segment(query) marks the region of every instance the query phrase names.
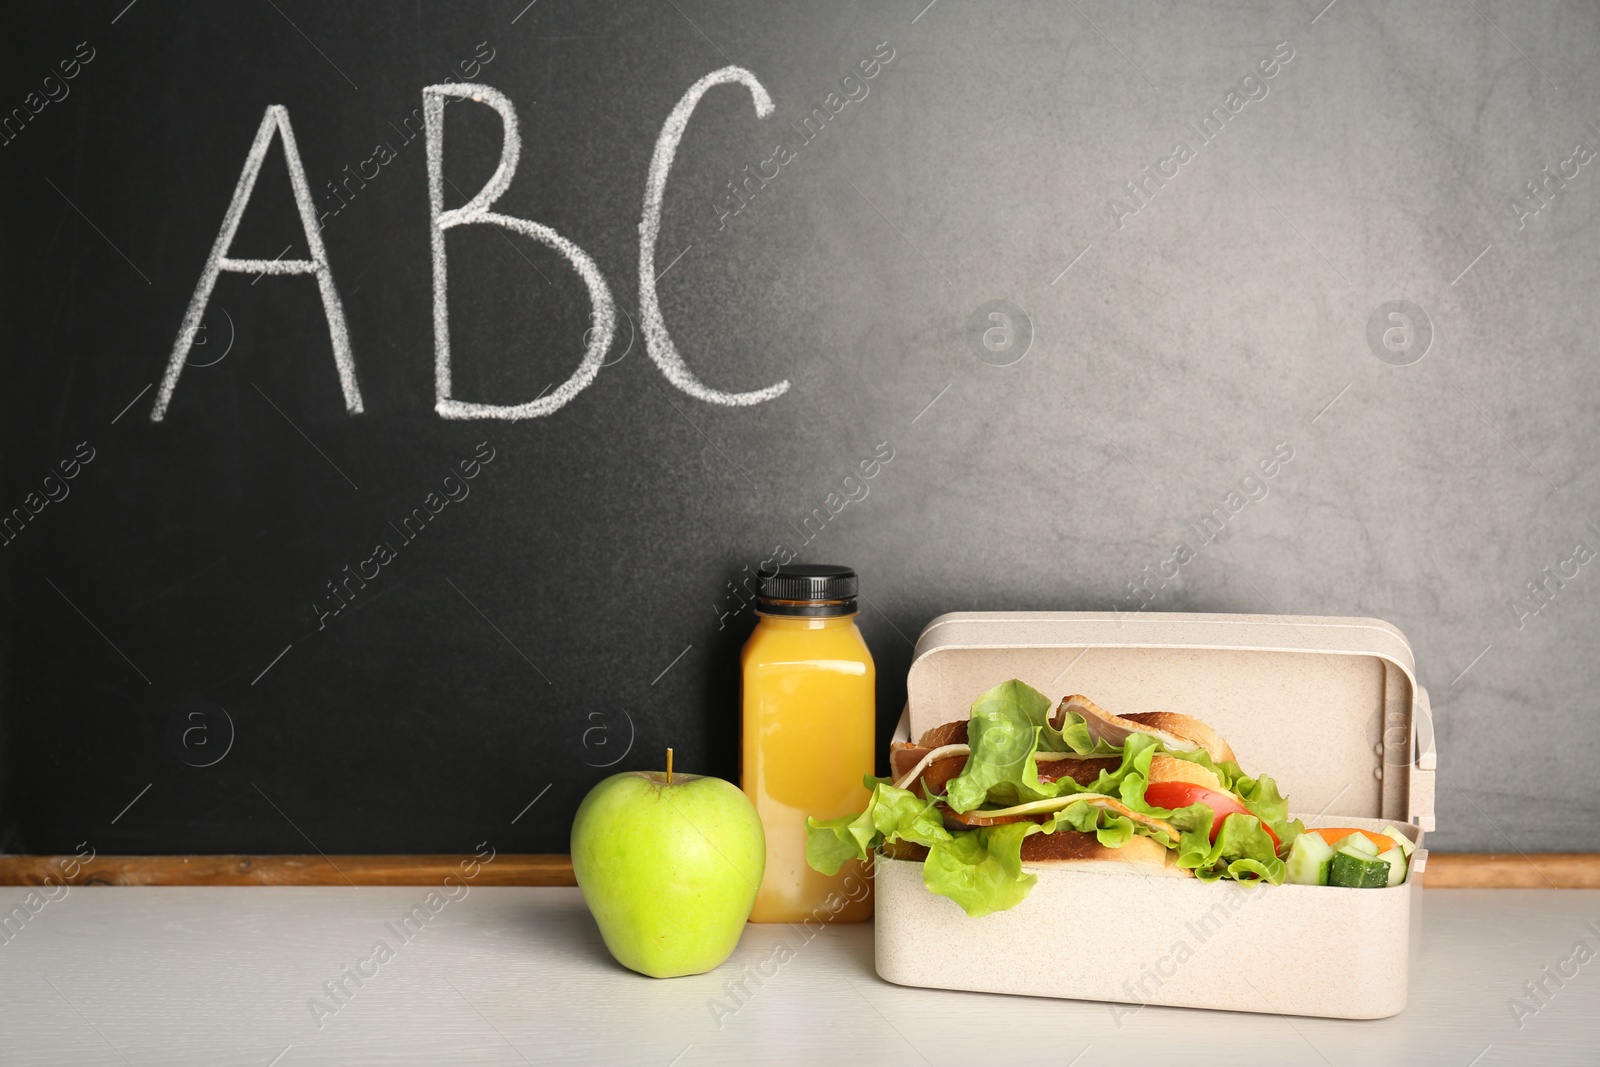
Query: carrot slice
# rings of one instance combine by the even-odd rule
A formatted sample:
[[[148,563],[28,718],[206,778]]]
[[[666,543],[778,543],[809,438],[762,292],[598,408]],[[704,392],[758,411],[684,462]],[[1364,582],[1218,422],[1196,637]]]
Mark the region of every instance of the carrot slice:
[[[1345,838],[1353,834],[1359,834],[1364,836],[1382,852],[1396,846],[1395,840],[1382,834],[1357,828],[1315,828],[1307,832],[1312,832],[1322,836],[1329,845],[1334,845]]]

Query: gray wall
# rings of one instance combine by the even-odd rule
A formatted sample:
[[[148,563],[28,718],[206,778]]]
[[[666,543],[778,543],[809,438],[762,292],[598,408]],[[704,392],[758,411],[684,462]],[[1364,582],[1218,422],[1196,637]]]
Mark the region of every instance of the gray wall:
[[[868,102],[841,169],[893,157],[900,187],[868,190],[951,283],[947,286],[904,241],[891,269],[923,280],[920,299],[883,299],[886,328],[870,340],[902,355],[907,410],[956,383],[907,435],[905,463],[945,471],[945,490],[875,535],[910,542],[974,536],[1074,607],[1134,606],[1124,584],[1195,538],[1190,527],[1281,441],[1295,456],[1153,600],[1149,608],[1374,615],[1407,632],[1435,706],[1440,754],[1438,847],[1475,850],[1600,849],[1600,795],[1591,770],[1600,742],[1592,551],[1600,547],[1594,418],[1600,394],[1595,342],[1600,193],[1600,144],[1600,13],[1584,4],[1337,2],[1311,4],[939,4],[891,37],[905,51],[900,82]],[[990,369],[963,352],[961,312],[1000,297],[1028,313],[1038,335],[1020,364]],[[1285,39],[1294,58],[1204,147],[1191,128]],[[1424,310],[1432,342],[1379,358],[1368,337],[1375,308],[1402,299]],[[1115,208],[1120,186],[1171,152],[1182,141],[1196,154],[1132,216]],[[975,580],[960,591],[973,602],[1000,608],[1005,600]],[[1570,178],[1531,201],[1525,185],[1563,169]],[[1547,580],[1547,604],[1528,597],[1528,582]]]

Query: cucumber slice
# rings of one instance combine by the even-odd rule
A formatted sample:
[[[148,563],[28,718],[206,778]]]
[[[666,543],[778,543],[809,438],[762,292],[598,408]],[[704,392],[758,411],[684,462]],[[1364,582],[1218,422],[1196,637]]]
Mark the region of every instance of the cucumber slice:
[[[1382,888],[1388,885],[1392,868],[1388,862],[1360,850],[1342,847],[1336,851],[1330,864],[1328,886],[1353,888]]]
[[[1335,850],[1319,834],[1305,833],[1297,836],[1291,847],[1286,867],[1286,881],[1291,884],[1304,885],[1328,885],[1329,869]]]
[[[1386,884],[1391,887],[1402,884],[1407,876],[1408,859],[1401,848],[1397,847],[1380,854],[1378,859],[1387,862],[1390,867]]]
[[[1398,830],[1391,825],[1385,828],[1382,833],[1395,841],[1405,857],[1409,858],[1416,846]]]
[[[1369,857],[1376,857],[1379,851],[1378,847],[1368,838],[1363,834],[1350,834],[1333,845],[1335,850],[1345,850],[1354,849]]]

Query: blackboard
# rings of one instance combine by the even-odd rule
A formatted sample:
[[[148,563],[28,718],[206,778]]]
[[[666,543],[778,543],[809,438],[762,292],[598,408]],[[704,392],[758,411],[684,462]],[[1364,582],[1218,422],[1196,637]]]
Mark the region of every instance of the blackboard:
[[[491,4],[130,3],[109,0],[13,12],[0,77],[4,501],[0,850],[171,853],[562,851],[576,803],[611,768],[657,766],[671,744],[680,768],[737,777],[737,664],[754,572],[776,558],[846,563],[862,574],[864,631],[878,661],[880,731],[896,718],[915,634],[936,613],[959,609],[1199,610],[1381,616],[1407,631],[1434,699],[1441,755],[1439,848],[1600,849],[1589,757],[1600,742],[1590,567],[1596,547],[1596,234],[1600,27],[1587,9],[1422,3],[1171,5],[508,0]],[[449,380],[438,367],[436,221],[445,255]],[[493,203],[468,201],[493,180],[510,127],[521,151]],[[238,232],[218,242],[237,194]],[[260,178],[241,192],[253,144]]]

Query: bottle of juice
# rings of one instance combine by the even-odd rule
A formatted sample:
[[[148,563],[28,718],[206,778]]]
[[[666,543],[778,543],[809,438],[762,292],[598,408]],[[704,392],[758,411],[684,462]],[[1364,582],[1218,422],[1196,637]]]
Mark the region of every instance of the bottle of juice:
[[[789,565],[759,580],[756,627],[742,652],[743,703],[741,784],[760,815],[767,839],[767,865],[751,918],[751,922],[864,921],[872,915],[871,878],[854,860],[830,878],[811,869],[805,860],[806,817],[830,818],[862,811],[870,795],[862,780],[874,771],[875,665],[855,622],[858,579],[851,569],[836,566]]]

